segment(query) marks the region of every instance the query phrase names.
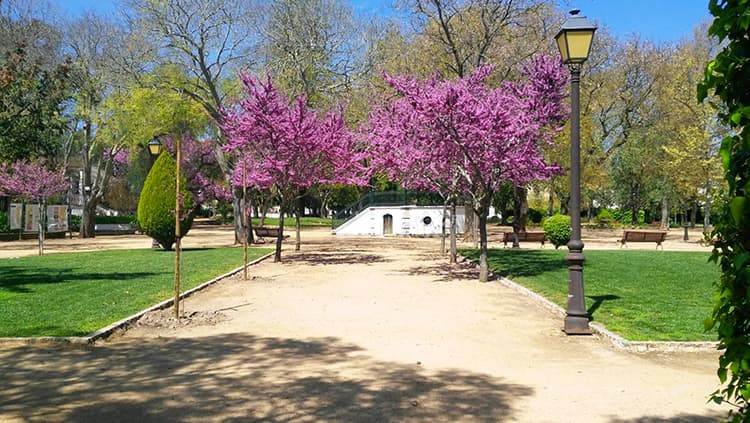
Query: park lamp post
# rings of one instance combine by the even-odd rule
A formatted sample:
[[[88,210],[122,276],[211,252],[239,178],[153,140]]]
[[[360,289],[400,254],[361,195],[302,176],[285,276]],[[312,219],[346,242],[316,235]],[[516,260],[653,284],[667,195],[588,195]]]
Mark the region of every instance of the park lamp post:
[[[157,157],[162,153],[163,146],[159,140],[159,136],[155,136],[154,138],[147,143],[148,150],[150,158],[150,164],[149,171],[153,166]],[[159,242],[152,238],[152,248],[156,249],[160,248]]]
[[[585,258],[582,252],[584,245],[581,239],[580,188],[580,113],[579,84],[582,65],[588,58],[594,33],[597,28],[586,17],[577,15],[581,11],[574,9],[555,37],[563,62],[568,65],[571,75],[571,156],[570,189],[571,239],[568,244],[569,254],[565,257],[569,264],[568,299],[564,324],[564,330],[568,335],[583,334],[590,334],[589,317],[585,307],[585,302],[583,278],[583,265]]]

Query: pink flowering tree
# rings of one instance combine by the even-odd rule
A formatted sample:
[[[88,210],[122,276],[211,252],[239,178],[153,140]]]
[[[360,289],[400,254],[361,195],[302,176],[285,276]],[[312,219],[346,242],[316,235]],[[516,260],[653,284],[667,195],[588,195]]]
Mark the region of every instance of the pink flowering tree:
[[[410,77],[392,77],[384,74],[385,81],[401,95],[390,104],[373,110],[369,129],[373,155],[372,161],[382,167],[394,167],[396,175],[404,185],[425,187],[452,195],[467,194],[479,218],[480,238],[480,281],[488,281],[486,221],[493,194],[507,181],[520,187],[534,180],[546,179],[561,169],[545,162],[540,146],[542,142],[550,142],[553,131],[568,116],[563,104],[567,74],[559,61],[547,56],[540,56],[529,61],[522,69],[520,81],[503,83],[499,88],[489,89],[484,81],[493,69],[489,66],[480,67],[470,76],[454,81],[446,81],[436,78],[420,81]]]
[[[39,222],[39,255],[43,255],[44,243],[46,228],[46,203],[48,198],[56,194],[63,192],[67,189],[67,183],[63,169],[49,169],[44,159],[33,161],[18,161],[12,164],[0,164],[0,195],[18,197],[26,201],[37,203],[40,211]]]
[[[278,197],[280,205],[279,234],[276,241],[275,262],[281,261],[281,243],[283,238],[284,216],[299,196],[301,191],[318,184],[365,184],[367,173],[362,163],[365,155],[359,151],[355,138],[346,126],[340,113],[331,112],[321,116],[307,106],[305,99],[300,97],[289,103],[286,96],[273,86],[269,77],[264,82],[243,73],[240,77],[244,90],[244,98],[231,110],[224,112],[224,131],[228,138],[225,149],[238,157],[238,164],[234,169],[233,185],[272,190]],[[299,210],[297,211],[296,251],[300,249]]]
[[[224,182],[224,178],[217,161],[213,142],[206,140],[197,140],[186,132],[181,139],[182,170],[187,182],[187,188],[193,195],[193,200],[196,207],[212,200],[231,201],[231,193]],[[164,148],[174,156],[175,152],[175,144],[173,136],[164,137]]]

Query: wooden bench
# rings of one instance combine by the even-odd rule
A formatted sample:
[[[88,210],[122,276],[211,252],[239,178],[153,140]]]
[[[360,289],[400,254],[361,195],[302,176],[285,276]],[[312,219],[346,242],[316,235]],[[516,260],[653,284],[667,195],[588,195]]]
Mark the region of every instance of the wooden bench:
[[[655,230],[624,230],[622,238],[617,242],[621,243],[621,247],[625,246],[629,242],[655,242],[657,250],[660,245],[663,249],[662,243],[666,240],[667,231]]]
[[[279,234],[279,228],[267,227],[254,227],[253,229],[256,235],[256,243],[265,243],[265,237],[274,238],[274,239],[278,238]],[[290,236],[288,235],[284,235],[284,240]]]
[[[543,248],[545,244],[546,236],[544,232],[530,232],[518,231],[518,242],[540,242]],[[507,243],[513,243],[514,239],[514,232],[504,232],[503,237],[503,241],[504,247],[507,247]]]

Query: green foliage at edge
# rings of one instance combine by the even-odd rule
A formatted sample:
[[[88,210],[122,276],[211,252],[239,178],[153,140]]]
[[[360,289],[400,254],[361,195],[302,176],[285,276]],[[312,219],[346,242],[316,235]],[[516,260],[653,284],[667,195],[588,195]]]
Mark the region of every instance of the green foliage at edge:
[[[156,240],[166,250],[171,250],[175,240],[175,221],[174,212],[175,208],[176,174],[176,163],[169,154],[163,153],[158,157],[146,179],[138,204],[138,221],[143,232]],[[182,209],[181,228],[181,233],[184,237],[191,227],[193,219],[193,203],[192,194],[186,189],[187,185],[184,176],[181,176]]]
[[[543,224],[543,229],[548,240],[554,245],[556,249],[567,244],[570,240],[572,232],[571,227],[571,220],[570,216],[557,214],[546,219]]]
[[[750,421],[750,307],[750,40],[747,36],[750,26],[750,0],[709,0],[709,10],[715,18],[708,32],[724,42],[724,48],[707,66],[703,80],[698,87],[698,99],[703,101],[712,93],[719,101],[719,118],[735,130],[735,135],[726,137],[722,142],[720,153],[728,186],[727,195],[721,208],[713,234],[715,241],[711,260],[719,264],[722,275],[717,287],[717,298],[711,318],[706,320],[706,330],[717,329],[721,352],[717,374],[723,386],[713,394],[713,400],[718,403],[726,401],[737,406],[728,418],[732,422]]]

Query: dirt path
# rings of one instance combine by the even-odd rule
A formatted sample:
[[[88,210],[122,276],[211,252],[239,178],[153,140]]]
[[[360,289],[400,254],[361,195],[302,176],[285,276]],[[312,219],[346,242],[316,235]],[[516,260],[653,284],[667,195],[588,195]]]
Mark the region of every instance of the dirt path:
[[[435,254],[438,241],[431,239],[336,238],[319,231],[303,234],[303,253],[285,252],[285,263],[264,262],[251,269],[252,281],[228,279],[185,301],[184,308],[188,316],[212,315],[205,324],[175,325],[164,316],[152,316],[122,335],[88,348],[0,346],[0,421],[19,422],[403,422],[507,421],[528,422],[714,422],[722,411],[706,403],[706,396],[716,388],[715,353],[674,353],[666,355],[638,355],[615,350],[608,342],[594,337],[566,337],[560,330],[561,320],[525,297],[495,283],[477,284],[473,268],[446,266],[444,258]]]

